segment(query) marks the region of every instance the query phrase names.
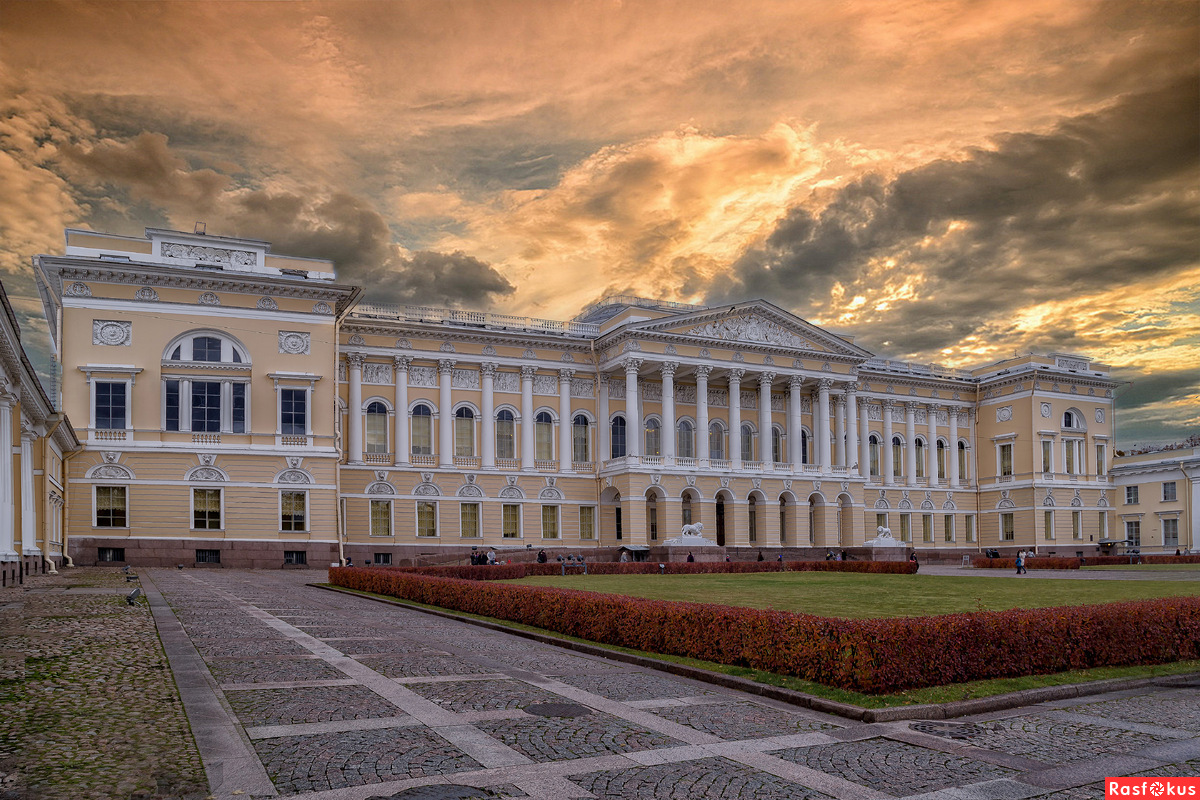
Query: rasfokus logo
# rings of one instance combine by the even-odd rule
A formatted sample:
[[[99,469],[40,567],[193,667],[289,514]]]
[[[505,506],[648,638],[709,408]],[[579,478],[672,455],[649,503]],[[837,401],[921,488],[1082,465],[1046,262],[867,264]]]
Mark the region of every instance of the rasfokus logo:
[[[1200,800],[1200,778],[1189,777],[1105,777],[1105,800],[1113,800],[1117,798],[1164,798],[1196,798]]]

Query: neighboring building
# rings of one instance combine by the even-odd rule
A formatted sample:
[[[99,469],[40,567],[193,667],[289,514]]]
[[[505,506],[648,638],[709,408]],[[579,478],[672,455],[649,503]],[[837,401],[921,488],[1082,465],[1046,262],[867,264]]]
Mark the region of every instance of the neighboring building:
[[[1143,552],[1200,552],[1200,446],[1118,457],[1114,462],[1112,471],[1116,484],[1116,512],[1119,528],[1113,531],[1112,538],[1129,549],[1139,549]]]
[[[64,408],[88,422],[85,453],[72,461],[71,543],[82,564],[102,558],[168,563],[214,560],[243,566],[336,560],[340,551],[376,563],[462,554],[472,547],[603,549],[655,546],[697,521],[717,544],[738,548],[828,549],[860,546],[883,524],[916,549],[953,556],[988,546],[1093,553],[1113,526],[1111,460],[1114,385],[1107,367],[1076,355],[1026,356],[969,371],[881,360],[842,336],[820,329],[763,300],[711,308],[625,297],[605,298],[568,322],[434,308],[356,304],[360,289],[333,283],[332,265],[270,255],[267,243],[150,229],[145,240],[68,230],[66,256],[38,256],[48,312],[62,347]]]
[[[8,586],[21,581],[26,574],[54,569],[64,562],[64,460],[81,448],[70,423],[54,406],[42,386],[22,346],[19,326],[4,289],[0,284],[0,458],[0,586]]]

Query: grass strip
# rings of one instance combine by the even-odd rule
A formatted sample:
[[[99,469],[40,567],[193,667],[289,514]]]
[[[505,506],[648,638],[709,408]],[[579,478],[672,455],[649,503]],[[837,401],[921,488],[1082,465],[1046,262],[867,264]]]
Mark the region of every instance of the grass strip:
[[[322,583],[317,585],[417,609],[432,610],[451,616],[487,622],[501,627],[535,633],[557,639],[586,644],[600,649],[673,663],[741,678],[863,708],[875,709],[924,704],[934,704],[987,697],[1029,689],[1123,678],[1146,678],[1200,672],[1200,660],[1190,660],[1157,665],[1097,668],[1015,678],[996,679],[923,688],[889,695],[872,695],[843,690],[785,675],[706,661],[637,650],[599,643],[511,621],[457,611],[385,595]]]

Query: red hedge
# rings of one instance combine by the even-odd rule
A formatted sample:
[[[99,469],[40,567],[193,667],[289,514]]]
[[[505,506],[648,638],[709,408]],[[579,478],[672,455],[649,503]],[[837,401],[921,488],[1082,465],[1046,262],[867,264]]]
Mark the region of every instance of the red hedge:
[[[1077,558],[1055,557],[1034,557],[1025,559],[1025,568],[1030,569],[1079,569],[1081,565],[1081,560]],[[1015,558],[990,558],[977,556],[972,559],[972,566],[976,568],[989,569],[1007,569],[1016,571]],[[1090,558],[1087,563],[1092,563]]]
[[[1088,606],[967,613],[931,617],[853,620],[708,604],[671,602],[570,590],[434,577],[375,568],[331,568],[331,584],[525,624],[604,644],[748,667],[788,675],[854,691],[879,694],[919,687],[1114,665],[1161,663],[1200,657],[1200,597],[1183,597]]]
[[[596,562],[587,564],[588,574],[597,575],[626,574],[660,574],[659,563],[663,564],[665,574],[735,574],[792,571],[822,571],[879,574],[912,574],[917,568],[908,561],[885,562],[881,561],[798,561],[790,562],[764,561],[755,562]],[[539,575],[561,575],[563,571],[560,562],[544,563],[500,564],[492,566],[469,566],[393,567],[380,568],[391,572],[472,580],[507,580]],[[568,565],[566,575],[582,574],[581,567]]]
[[[1145,564],[1200,564],[1200,555],[1182,555],[1178,556],[1166,554],[1153,555],[1147,554],[1139,556],[1133,555],[1132,559],[1135,565],[1139,560]],[[1086,558],[1086,565],[1090,566],[1113,565],[1129,565],[1132,558],[1128,554],[1118,556],[1092,556]]]

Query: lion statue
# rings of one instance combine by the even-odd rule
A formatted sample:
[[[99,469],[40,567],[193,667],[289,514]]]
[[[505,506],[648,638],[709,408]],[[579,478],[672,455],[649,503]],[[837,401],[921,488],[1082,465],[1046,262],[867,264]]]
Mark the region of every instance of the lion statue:
[[[691,523],[693,524],[684,525],[681,532],[682,535],[686,536],[690,535],[695,536],[703,536],[703,523]]]

